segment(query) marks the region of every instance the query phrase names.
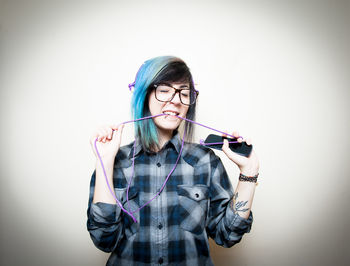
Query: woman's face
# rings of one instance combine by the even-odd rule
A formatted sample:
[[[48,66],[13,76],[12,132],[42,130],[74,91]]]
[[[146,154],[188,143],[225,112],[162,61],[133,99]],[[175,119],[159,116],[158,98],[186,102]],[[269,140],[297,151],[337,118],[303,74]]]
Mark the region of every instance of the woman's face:
[[[162,102],[157,100],[155,96],[155,89],[149,94],[148,102],[149,108],[151,115],[156,115],[165,113],[174,114],[182,117],[186,117],[187,112],[189,108],[189,106],[182,104],[179,97],[179,93],[176,93],[172,100],[168,102]],[[182,119],[169,115],[161,116],[152,119],[159,130],[164,131],[172,131],[178,128],[182,120]],[[170,82],[169,84],[175,88],[180,89],[185,86],[189,87],[189,83],[174,83]]]

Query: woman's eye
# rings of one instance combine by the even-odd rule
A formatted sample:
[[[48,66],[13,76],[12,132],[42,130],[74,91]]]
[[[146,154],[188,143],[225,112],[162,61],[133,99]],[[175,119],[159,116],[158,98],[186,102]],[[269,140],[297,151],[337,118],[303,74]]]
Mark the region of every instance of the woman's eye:
[[[187,91],[183,91],[182,90],[181,95],[185,97],[189,97],[189,92]]]

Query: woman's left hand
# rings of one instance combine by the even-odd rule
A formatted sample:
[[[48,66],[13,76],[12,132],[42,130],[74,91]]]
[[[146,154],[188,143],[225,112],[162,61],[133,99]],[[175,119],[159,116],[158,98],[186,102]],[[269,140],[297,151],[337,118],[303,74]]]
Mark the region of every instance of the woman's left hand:
[[[253,176],[259,173],[259,161],[255,152],[253,148],[250,155],[249,156],[249,157],[242,156],[238,154],[233,152],[229,147],[228,141],[225,139],[223,144],[222,149],[228,158],[232,161],[239,167],[240,171],[243,175],[249,176]],[[241,142],[244,141],[249,145],[253,144],[252,143],[250,138],[245,139],[239,138],[238,139],[239,135],[238,132],[234,132],[231,134],[237,138],[238,138],[237,142]]]

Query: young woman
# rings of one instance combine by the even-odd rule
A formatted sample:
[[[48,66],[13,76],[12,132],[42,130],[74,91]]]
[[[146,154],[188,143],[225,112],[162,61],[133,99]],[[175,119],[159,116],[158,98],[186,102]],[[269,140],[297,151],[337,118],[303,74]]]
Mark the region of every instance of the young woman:
[[[223,150],[230,160],[238,166],[241,172],[236,190],[233,192],[232,186],[220,158],[216,156],[212,150],[199,144],[191,143],[194,125],[188,121],[184,122],[177,116],[194,120],[197,94],[189,68],[180,58],[169,56],[163,56],[147,60],[141,67],[135,79],[132,103],[133,116],[135,120],[144,117],[165,114],[135,123],[135,141],[126,146],[120,147],[123,125],[119,126],[113,125],[101,127],[94,133],[90,140],[93,151],[97,158],[96,167],[91,179],[87,227],[94,244],[104,252],[112,252],[106,265],[213,265],[209,251],[208,237],[212,237],[219,246],[230,247],[239,242],[244,234],[250,231],[253,219],[251,208],[259,169],[259,163],[254,149],[248,158],[237,154],[229,149],[227,141],[223,144]],[[98,152],[103,162],[107,179],[116,197],[133,217],[120,209],[109,189],[94,145],[96,137]],[[244,141],[251,145],[251,140],[239,138],[239,142]],[[183,130],[179,130],[180,124],[184,124]],[[234,131],[233,136],[239,137],[238,133]]]

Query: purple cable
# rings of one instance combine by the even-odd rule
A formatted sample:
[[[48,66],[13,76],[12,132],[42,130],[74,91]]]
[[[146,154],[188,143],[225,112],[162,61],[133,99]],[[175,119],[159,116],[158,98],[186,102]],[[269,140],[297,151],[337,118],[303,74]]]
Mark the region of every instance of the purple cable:
[[[168,175],[161,188],[152,199],[151,199],[142,206],[135,210],[131,212],[128,197],[128,192],[133,178],[134,172],[135,151],[136,147],[136,139],[134,143],[133,162],[132,175],[128,185],[127,191],[127,195],[128,210],[124,209],[122,205],[116,197],[112,190],[108,181],[104,166],[100,155],[98,151],[96,143],[98,138],[95,139],[95,141],[94,145],[102,167],[109,190],[112,195],[121,209],[123,211],[131,217],[135,223],[137,223],[137,219],[132,215],[137,211],[138,211],[147,205],[157,197],[161,193],[165,186],[170,176],[173,172],[175,169],[177,165],[183,149],[186,130],[186,127],[184,133],[184,134],[180,151],[177,159],[174,166]],[[171,115],[181,119],[198,125],[229,136],[235,138],[235,137],[229,134],[204,125],[186,118],[181,117],[176,115]],[[157,115],[144,117],[139,119],[127,121],[122,123],[118,125],[125,124],[142,120],[149,119],[155,117],[167,115],[168,114],[159,114]],[[206,144],[204,144],[201,142],[202,146]],[[214,144],[210,143],[206,145]],[[220,143],[214,143],[216,144],[222,144]],[[241,137],[240,135],[238,138]],[[113,131],[115,131],[114,128]]]
[[[135,139],[133,147],[133,152],[132,165],[132,169],[131,180],[129,181],[126,194],[128,206],[128,210],[130,213],[130,206],[128,198],[128,194],[130,186],[131,183],[134,175],[134,163],[135,159],[136,143],[136,139]],[[131,213],[133,213],[132,211]]]
[[[203,139],[201,139],[200,142],[201,145],[206,146],[214,145],[223,144],[223,142],[209,143],[205,143]],[[240,143],[237,141],[230,141],[227,143]]]
[[[196,124],[203,127],[207,128],[211,130],[216,131],[220,133],[224,134],[233,138],[237,138],[235,137],[234,136],[229,134],[215,129],[208,126],[206,126],[200,123],[193,121],[189,119],[185,118],[175,115],[172,116],[175,116],[186,121]],[[237,137],[240,138],[242,138],[242,136]]]
[[[123,211],[128,214],[132,218],[134,222],[137,222],[136,218],[131,214],[128,210],[124,209],[122,205],[116,197],[112,190],[108,181],[104,166],[100,155],[98,151],[96,143],[98,138],[96,138],[95,141],[94,145],[98,156],[103,170],[106,182],[110,192],[114,198],[121,209]],[[122,124],[125,124],[142,120],[164,115],[165,114],[158,114],[160,115],[150,116],[134,120],[127,121],[120,124],[118,126]],[[114,128],[113,131],[115,131]]]
[[[110,192],[114,198],[121,209],[122,210],[126,213],[131,216],[134,222],[137,222],[136,218],[132,215],[133,214],[127,211],[127,210],[123,208],[122,204],[119,202],[114,193],[113,193],[108,181],[104,166],[100,155],[98,151],[96,143],[98,138],[96,138],[95,143],[94,143],[97,154],[100,160],[101,164],[105,177],[106,182]]]
[[[133,211],[131,211],[132,214],[140,210],[151,202],[158,196],[159,196],[162,191],[164,188],[168,180],[175,169],[178,163],[180,156],[181,156],[184,143],[185,136],[186,131],[185,131],[182,142],[181,148],[178,156],[173,168],[172,169],[169,173],[162,186],[153,198],[148,201],[143,205],[137,209]],[[127,191],[128,191],[131,183],[133,178],[133,174],[132,173],[131,179],[129,182]],[[134,159],[133,161],[133,171],[134,173]],[[128,192],[127,193],[127,203],[128,201]],[[130,207],[129,210],[130,212]]]

